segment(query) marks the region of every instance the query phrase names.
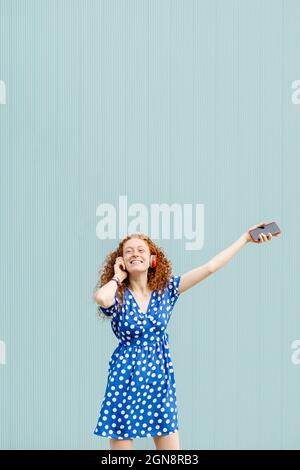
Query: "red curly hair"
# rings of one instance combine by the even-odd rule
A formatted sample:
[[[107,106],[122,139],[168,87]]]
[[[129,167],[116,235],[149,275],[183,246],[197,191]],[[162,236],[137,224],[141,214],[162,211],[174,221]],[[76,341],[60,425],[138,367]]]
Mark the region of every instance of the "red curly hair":
[[[120,256],[123,257],[123,247],[126,241],[134,238],[138,238],[145,241],[148,246],[150,251],[150,255],[156,255],[156,267],[154,268],[149,267],[148,272],[148,285],[151,290],[157,290],[155,291],[163,290],[167,286],[172,273],[172,264],[165,254],[164,250],[153,242],[147,235],[139,233],[128,235],[128,236],[121,240],[116,250],[108,254],[98,272],[99,279],[95,287],[94,292],[104,285],[109,282],[114,275],[114,266],[116,258]],[[122,305],[125,289],[129,284],[129,280],[127,276],[120,287],[118,287],[116,292],[117,294],[119,307],[123,306]],[[110,318],[106,315],[103,315],[98,308],[97,311],[99,317],[106,318]]]

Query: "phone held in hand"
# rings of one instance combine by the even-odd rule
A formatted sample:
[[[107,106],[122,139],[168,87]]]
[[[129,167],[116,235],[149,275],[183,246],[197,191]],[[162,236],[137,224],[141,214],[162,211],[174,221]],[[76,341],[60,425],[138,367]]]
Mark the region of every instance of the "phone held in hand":
[[[281,231],[277,224],[274,222],[272,222],[265,225],[262,225],[256,228],[249,231],[249,233],[251,237],[254,242],[259,242],[260,240],[259,236],[261,232],[262,233],[268,236],[268,233],[272,233],[270,234],[275,235],[276,235],[282,232]]]

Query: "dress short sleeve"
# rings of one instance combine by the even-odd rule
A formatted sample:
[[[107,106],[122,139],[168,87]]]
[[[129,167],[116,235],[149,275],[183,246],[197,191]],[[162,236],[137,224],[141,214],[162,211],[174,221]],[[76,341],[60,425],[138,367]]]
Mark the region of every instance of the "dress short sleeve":
[[[169,281],[169,283],[167,287],[169,295],[171,305],[174,306],[180,295],[179,291],[178,293],[178,288],[180,283],[181,275],[172,275]]]
[[[98,305],[97,306],[98,311],[99,313],[102,312],[107,316],[111,316],[117,311],[118,303],[118,299],[116,293],[115,295],[115,303],[111,306],[106,308],[102,306]]]

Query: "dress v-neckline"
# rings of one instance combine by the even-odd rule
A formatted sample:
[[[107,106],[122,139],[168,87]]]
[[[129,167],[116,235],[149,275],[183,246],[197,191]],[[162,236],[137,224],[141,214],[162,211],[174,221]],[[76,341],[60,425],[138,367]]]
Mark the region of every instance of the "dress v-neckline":
[[[141,313],[141,314],[146,315],[147,315],[148,312],[150,308],[150,305],[154,291],[155,290],[151,291],[151,293],[148,305],[146,312],[143,312],[140,307],[138,302],[136,300],[133,294],[129,288],[127,287],[126,287],[130,294],[132,295],[133,299],[137,305],[138,309]]]

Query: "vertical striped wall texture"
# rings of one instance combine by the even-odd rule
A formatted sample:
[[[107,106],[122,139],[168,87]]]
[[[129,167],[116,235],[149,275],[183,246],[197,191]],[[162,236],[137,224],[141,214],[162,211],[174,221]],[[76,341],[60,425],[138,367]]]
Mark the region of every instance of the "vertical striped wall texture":
[[[8,449],[108,449],[108,440],[93,435],[106,381],[109,357],[117,344],[108,323],[97,319],[92,296],[98,269],[107,253],[114,249],[119,239],[100,240],[96,235],[96,208],[104,202],[114,205],[118,214],[119,195],[127,195],[128,204],[205,204],[203,249],[186,251],[185,240],[157,239],[172,261],[175,275],[199,266],[235,241],[243,232],[256,223],[276,220],[285,234],[264,246],[247,245],[226,267],[182,295],[174,311],[168,328],[176,378],[181,444],[184,449],[300,449],[300,366],[291,362],[291,342],[300,338],[299,301],[299,126],[300,106],[292,102],[292,82],[300,79],[300,5],[298,0],[168,0],[0,0],[0,78],[6,86],[6,104],[0,104],[1,198],[1,318],[0,339],[5,345],[6,363],[0,366],[1,394],[0,447]],[[134,448],[154,449],[152,440],[139,439]]]

